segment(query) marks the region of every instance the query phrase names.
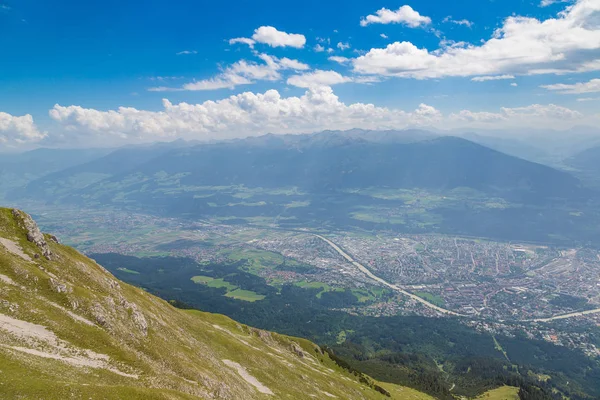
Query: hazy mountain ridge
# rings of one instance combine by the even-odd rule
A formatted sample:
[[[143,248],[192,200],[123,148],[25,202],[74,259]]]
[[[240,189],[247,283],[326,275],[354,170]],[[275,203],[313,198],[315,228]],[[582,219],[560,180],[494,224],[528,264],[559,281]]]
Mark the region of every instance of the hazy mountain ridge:
[[[80,149],[76,150],[66,149],[51,149],[42,148],[18,154],[0,154],[0,198],[5,194],[13,190],[19,190],[28,183],[51,173],[64,170],[77,165],[84,164],[92,160],[100,158],[112,152],[114,149]]]
[[[63,188],[65,181],[77,181],[76,177],[86,173],[95,175],[83,180],[85,184],[73,187],[89,194],[104,190],[105,183],[128,182],[133,174],[141,174],[149,178],[159,173],[181,176],[181,184],[214,186],[231,185],[244,185],[250,187],[269,187],[294,186],[317,192],[350,188],[380,187],[401,188],[424,188],[440,190],[468,187],[495,195],[513,197],[530,201],[539,201],[549,197],[580,197],[581,189],[578,180],[563,172],[501,153],[466,140],[454,137],[442,137],[426,140],[398,139],[399,134],[388,132],[378,133],[378,139],[370,141],[368,132],[354,135],[343,133],[336,134],[324,133],[309,136],[297,135],[280,136],[271,135],[243,140],[178,148],[162,147],[158,148],[122,149],[94,161],[43,177],[29,184],[22,196],[56,195],[57,188]]]
[[[29,182],[27,186],[14,191],[13,196],[20,196],[26,193],[42,196],[50,193],[55,196],[57,191],[77,189],[87,186],[125,171],[129,171],[165,153],[186,145],[184,141],[177,141],[170,143],[161,143],[145,146],[133,146],[125,147],[99,154],[95,157],[88,157],[85,162],[73,163],[67,167],[56,170],[50,170],[45,174]]]
[[[580,126],[565,130],[537,129],[498,130],[494,129],[474,131],[455,130],[444,133],[448,135],[456,135],[502,152],[528,160],[541,163],[555,167],[562,167],[565,160],[582,151],[600,144],[600,129],[592,127]]]
[[[99,265],[68,247],[58,244],[52,236],[31,236],[33,224],[26,214],[0,208],[0,354],[3,386],[2,393],[12,398],[64,398],[69,397],[106,398],[203,398],[236,399],[337,397],[347,399],[381,399],[386,391],[393,398],[427,399],[429,397],[410,389],[387,384],[380,386],[369,378],[357,376],[341,369],[315,345],[309,342],[243,326],[223,316],[198,312],[177,310],[164,301],[119,281]]]
[[[566,244],[597,243],[596,221],[600,219],[600,204],[596,204],[595,189],[587,187],[570,173],[502,153],[461,138],[445,136],[433,137],[427,131],[353,131],[325,132],[306,135],[272,135],[204,144],[177,142],[124,148],[86,163],[47,175],[17,189],[3,191],[6,200],[17,206],[25,201],[86,207],[113,207],[155,215],[194,218],[226,218],[237,223],[265,221],[294,228],[307,227],[386,229],[416,233],[435,232],[515,240]]]
[[[566,160],[567,164],[582,171],[592,172],[596,172],[600,171],[600,146],[596,146],[585,150],[574,155]]]

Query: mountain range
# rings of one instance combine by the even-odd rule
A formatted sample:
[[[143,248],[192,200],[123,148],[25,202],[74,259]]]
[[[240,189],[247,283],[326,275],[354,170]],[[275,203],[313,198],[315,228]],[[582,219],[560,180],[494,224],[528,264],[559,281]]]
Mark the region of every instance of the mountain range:
[[[502,153],[461,138],[451,137],[433,137],[429,132],[413,131],[399,133],[385,132],[350,131],[346,132],[326,132],[310,135],[268,135],[256,138],[192,146],[172,144],[120,149],[98,158],[44,176],[30,182],[17,196],[42,197],[65,193],[71,196],[81,189],[88,194],[103,190],[107,186],[129,187],[141,184],[151,185],[156,174],[165,174],[178,177],[182,185],[210,186],[243,185],[250,187],[275,187],[292,186],[313,192],[319,192],[352,188],[380,187],[397,188],[420,188],[442,190],[466,187],[494,195],[534,202],[554,197],[569,198],[582,196],[583,192],[577,179],[564,172]]]
[[[595,221],[600,221],[600,204],[596,204],[596,185],[591,185],[584,175],[573,173],[573,167],[559,169],[504,153],[460,137],[444,136],[424,130],[390,131],[351,130],[299,135],[270,135],[202,144],[180,141],[122,148],[102,154],[90,150],[90,155],[59,169],[54,168],[16,180],[0,185],[0,198],[16,206],[29,202],[66,205],[90,208],[111,207],[164,216],[192,218],[222,218],[237,223],[267,220],[291,228],[320,226],[329,229],[388,229],[401,232],[425,233],[436,232],[502,239],[567,244],[594,244],[598,239]],[[27,152],[19,157],[25,160],[32,158]],[[49,149],[39,157],[48,157]]]

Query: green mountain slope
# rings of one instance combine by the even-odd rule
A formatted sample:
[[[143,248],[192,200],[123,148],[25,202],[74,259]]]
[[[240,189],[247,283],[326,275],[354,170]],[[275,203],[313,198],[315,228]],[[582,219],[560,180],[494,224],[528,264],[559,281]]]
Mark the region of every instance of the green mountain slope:
[[[388,384],[380,384],[363,375],[356,376],[340,368],[313,343],[244,326],[224,316],[193,311],[179,310],[140,289],[120,282],[102,267],[69,247],[61,245],[51,235],[43,235],[28,215],[18,211],[0,208],[0,398],[64,399],[69,398],[102,399],[120,398],[135,399],[321,399],[328,398],[351,399],[427,399],[431,397],[410,389]]]

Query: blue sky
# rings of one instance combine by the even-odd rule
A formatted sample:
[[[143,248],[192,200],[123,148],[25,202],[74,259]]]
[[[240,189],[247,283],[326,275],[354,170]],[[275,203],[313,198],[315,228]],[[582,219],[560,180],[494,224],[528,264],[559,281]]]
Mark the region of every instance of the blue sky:
[[[565,127],[597,123],[600,92],[600,21],[600,0],[556,1],[549,0],[377,1],[305,1],[293,4],[277,1],[112,1],[99,2],[27,0],[0,0],[0,114],[0,145],[16,147],[76,141],[82,145],[139,142],[180,138],[211,138],[241,136],[271,132],[302,132],[339,127],[400,128],[411,126],[461,127],[478,129],[534,126]]]

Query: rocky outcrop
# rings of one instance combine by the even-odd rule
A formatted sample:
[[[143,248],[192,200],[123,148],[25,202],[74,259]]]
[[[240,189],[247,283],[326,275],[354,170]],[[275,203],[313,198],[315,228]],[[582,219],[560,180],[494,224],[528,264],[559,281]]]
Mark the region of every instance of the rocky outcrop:
[[[59,239],[55,236],[50,234],[46,235],[48,236],[49,240],[57,244],[61,244],[60,243]]]
[[[57,292],[58,293],[71,293],[72,289],[64,283],[56,279],[52,278],[50,278],[50,285],[53,291]]]
[[[53,259],[53,255],[46,241],[44,236],[35,222],[30,215],[17,209],[13,209],[12,213],[20,227],[26,231],[28,241],[33,243],[41,250],[42,254],[46,259],[51,260]]]
[[[292,342],[290,347],[291,347],[292,352],[298,356],[300,358],[304,358],[305,356],[305,354],[303,350],[297,343],[293,342]]]

